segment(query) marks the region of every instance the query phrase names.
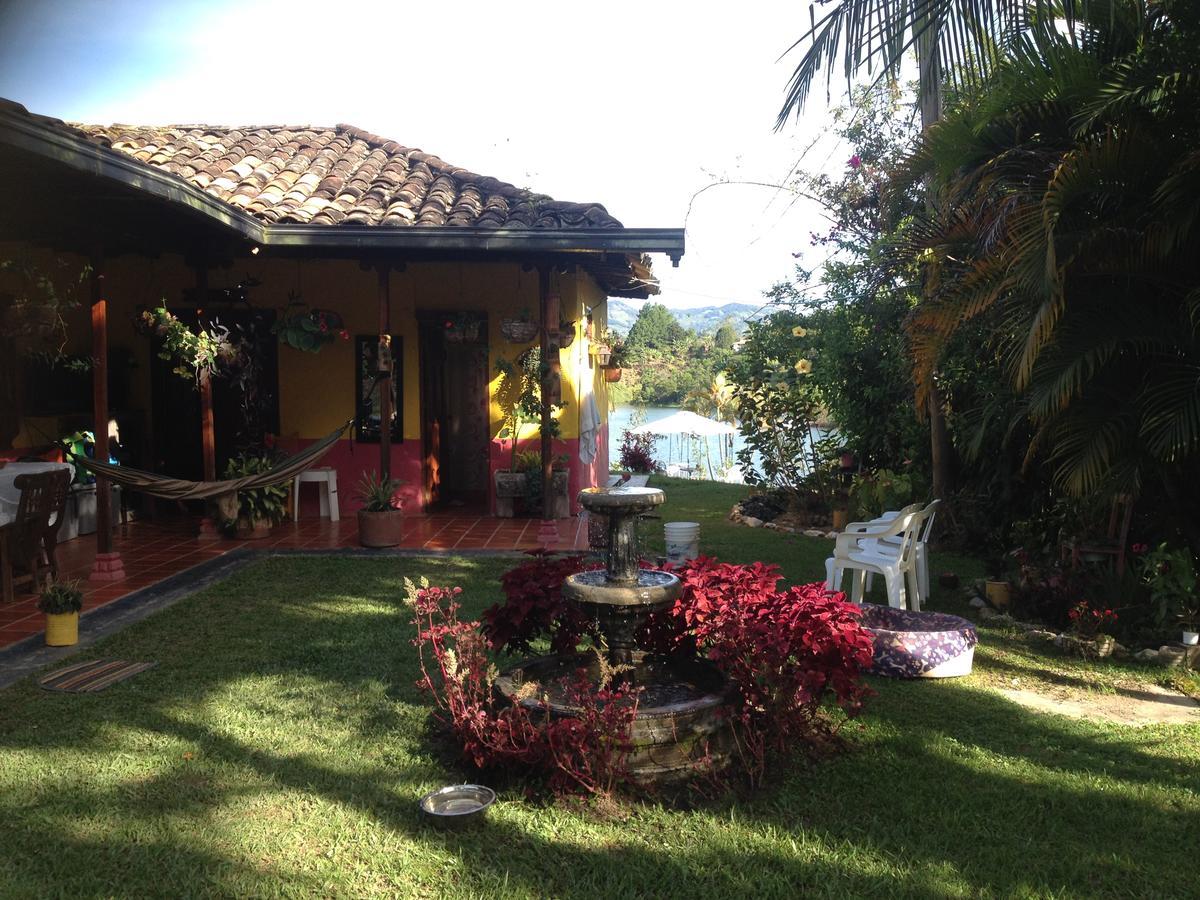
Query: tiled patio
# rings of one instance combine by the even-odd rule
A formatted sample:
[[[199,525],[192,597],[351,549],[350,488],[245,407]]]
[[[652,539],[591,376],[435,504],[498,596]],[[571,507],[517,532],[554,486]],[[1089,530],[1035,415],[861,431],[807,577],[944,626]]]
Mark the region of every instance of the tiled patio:
[[[84,612],[100,607],[134,591],[145,588],[193,566],[246,546],[257,549],[322,550],[359,547],[356,516],[347,517],[335,523],[321,518],[276,526],[266,540],[199,539],[197,521],[181,519],[163,523],[135,522],[115,528],[114,549],[121,553],[126,578],[119,581],[101,582],[87,581],[94,559],[96,543],[94,535],[63,543],[57,548],[61,578],[78,579],[84,594]],[[406,517],[401,549],[486,552],[532,550],[543,545],[539,538],[540,520],[510,519],[466,515],[440,514]],[[43,631],[44,617],[37,609],[35,595],[19,593],[13,603],[0,603],[0,649]],[[587,549],[586,519],[574,518],[556,522],[559,538],[554,550]]]

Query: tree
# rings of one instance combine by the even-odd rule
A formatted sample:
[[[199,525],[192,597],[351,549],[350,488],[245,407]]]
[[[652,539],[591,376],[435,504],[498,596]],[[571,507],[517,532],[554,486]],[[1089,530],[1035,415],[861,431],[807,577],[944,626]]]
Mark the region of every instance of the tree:
[[[738,332],[730,321],[726,319],[717,329],[714,335],[714,346],[719,349],[727,350],[731,350],[737,342],[738,336]]]
[[[1027,465],[1046,462],[1058,487],[1078,496],[1151,489],[1166,499],[1163,511],[1183,509],[1194,543],[1200,538],[1194,511],[1200,504],[1192,476],[1200,456],[1200,235],[1194,226],[1200,197],[1200,79],[1200,13],[1193,2],[1122,0],[1092,17],[1082,15],[1072,36],[1048,24],[1023,35],[1009,58],[998,63],[983,92],[963,99],[924,138],[903,175],[906,183],[930,182],[934,206],[902,253],[929,260],[932,291],[911,322],[918,386],[924,391],[947,348],[966,331],[984,330],[991,336],[1009,388],[1019,400],[1007,428],[1028,428]]]
[[[674,316],[662,303],[647,303],[640,311],[629,332],[628,341],[631,351],[643,348],[666,350],[687,338],[687,332]]]

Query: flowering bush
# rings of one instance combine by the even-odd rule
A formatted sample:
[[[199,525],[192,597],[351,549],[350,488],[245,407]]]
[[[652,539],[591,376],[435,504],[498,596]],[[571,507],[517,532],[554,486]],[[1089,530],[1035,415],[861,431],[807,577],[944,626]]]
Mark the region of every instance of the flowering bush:
[[[1110,608],[1092,607],[1087,600],[1081,600],[1069,611],[1068,615],[1073,633],[1084,639],[1093,639],[1103,634],[1106,627],[1116,622],[1118,618],[1117,613]]]
[[[638,473],[650,473],[658,471],[660,467],[654,460],[653,455],[659,436],[652,434],[634,434],[627,428],[622,434],[622,441],[619,451],[620,465],[622,469]]]
[[[417,633],[414,640],[422,674],[416,685],[434,699],[436,719],[452,734],[466,761],[481,769],[515,769],[548,773],[547,784],[555,794],[578,792],[606,795],[629,778],[625,763],[631,748],[629,733],[636,711],[636,699],[624,690],[606,683],[592,685],[580,669],[566,685],[568,701],[579,710],[573,718],[552,718],[547,710],[523,706],[524,695],[502,700],[493,686],[498,674],[489,657],[479,621],[458,621],[460,588],[431,587],[424,579],[419,586],[406,579],[405,586]]]
[[[560,556],[538,550],[530,553],[531,559],[502,575],[501,584],[506,600],[485,610],[483,631],[492,650],[530,653],[532,640],[545,635],[550,638],[552,652],[562,654],[573,652],[589,626],[588,620],[578,608],[563,600],[562,585],[566,577],[584,569],[584,557],[577,555]]]

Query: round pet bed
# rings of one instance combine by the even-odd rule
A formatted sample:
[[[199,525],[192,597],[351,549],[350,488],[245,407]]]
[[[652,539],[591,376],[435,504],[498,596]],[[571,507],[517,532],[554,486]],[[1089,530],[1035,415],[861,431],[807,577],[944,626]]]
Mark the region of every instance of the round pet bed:
[[[960,617],[938,612],[918,612],[864,603],[861,624],[874,636],[874,655],[871,673],[888,677],[912,678],[919,677],[955,677],[970,674],[977,637],[973,624]]]

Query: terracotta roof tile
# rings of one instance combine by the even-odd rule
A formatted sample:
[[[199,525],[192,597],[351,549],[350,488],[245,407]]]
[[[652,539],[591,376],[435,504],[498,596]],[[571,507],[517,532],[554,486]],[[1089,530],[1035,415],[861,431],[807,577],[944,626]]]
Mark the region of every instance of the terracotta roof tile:
[[[417,226],[507,228],[620,228],[620,223],[600,204],[564,203],[450,164],[440,158],[347,125],[324,128],[279,126],[232,128],[191,125],[152,127],[124,125],[71,125],[91,139],[180,178],[268,223],[354,224],[390,227]]]
[[[231,128],[180,125],[164,127],[71,125],[91,139],[179,177],[266,222],[363,225],[393,227],[422,226],[558,229],[563,228],[618,228],[621,224],[600,205],[561,202],[452,165],[437,157],[345,124],[329,128],[278,126]]]

